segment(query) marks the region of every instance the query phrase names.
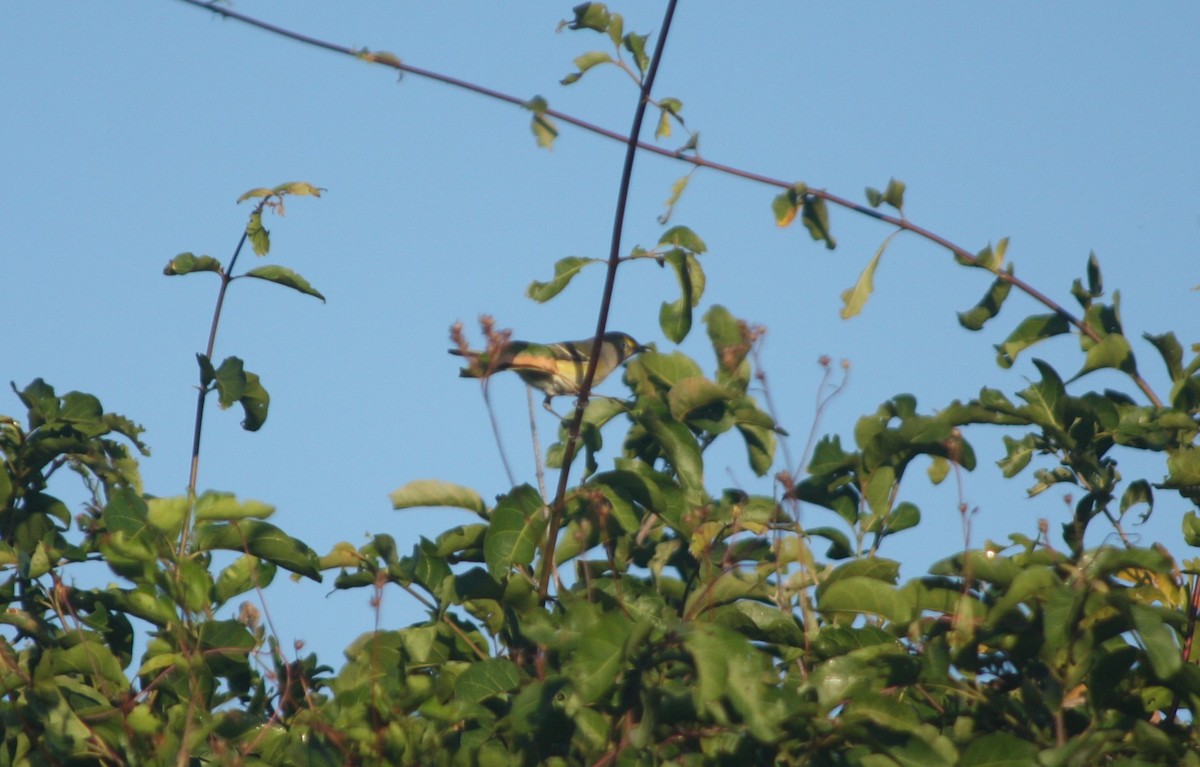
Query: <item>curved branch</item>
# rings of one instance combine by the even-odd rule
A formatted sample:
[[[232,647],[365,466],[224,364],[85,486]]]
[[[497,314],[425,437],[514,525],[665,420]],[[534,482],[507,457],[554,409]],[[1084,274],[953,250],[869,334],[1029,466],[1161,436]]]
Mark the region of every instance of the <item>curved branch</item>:
[[[624,140],[627,147],[616,204],[606,275],[592,348],[585,374],[576,401],[576,409],[570,425],[554,500],[551,505],[551,514],[544,546],[542,567],[539,579],[539,599],[544,604],[547,599],[557,537],[565,508],[565,498],[571,466],[579,443],[582,420],[601,355],[599,351],[605,332],[614,289],[617,268],[621,262],[621,239],[632,174],[645,114],[675,10],[677,0],[668,0],[662,27],[652,56],[641,84],[638,103],[629,136]]]
[[[312,46],[393,68],[405,73],[439,82],[517,106],[526,107],[528,100],[443,74],[413,66],[388,53],[373,53],[365,49],[358,50],[301,34],[217,5],[217,0],[180,0],[187,4],[206,9],[223,17],[239,21],[271,33]],[[627,136],[548,107],[542,114],[592,133],[626,144],[641,150],[758,183],[784,189],[793,188],[793,183],[707,160],[699,156],[665,148],[635,139],[638,134]],[[887,223],[914,234],[949,251],[959,259],[972,265],[979,265],[975,254],[938,235],[903,218],[890,215],[823,190],[808,188],[806,195]],[[1008,283],[1043,305],[1072,325],[1084,336],[1097,343],[1102,340],[1100,334],[1061,305],[1023,280],[996,267],[987,269],[998,279]],[[1162,402],[1149,385],[1137,372],[1131,372],[1129,377],[1155,407],[1162,407]]]

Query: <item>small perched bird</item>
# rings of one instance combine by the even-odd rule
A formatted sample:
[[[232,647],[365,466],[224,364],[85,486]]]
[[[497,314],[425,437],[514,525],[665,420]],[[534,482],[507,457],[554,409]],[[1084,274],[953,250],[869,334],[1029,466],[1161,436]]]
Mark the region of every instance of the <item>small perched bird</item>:
[[[461,377],[482,378],[504,370],[513,370],[528,384],[546,393],[545,405],[549,410],[551,397],[567,394],[577,394],[583,382],[592,353],[593,338],[583,340],[542,344],[513,340],[504,345],[495,357],[490,359],[487,352],[470,350],[450,349],[451,354],[466,357],[470,363],[459,372]],[[627,334],[620,332],[608,332],[603,335],[593,383],[598,384],[602,381],[625,360],[647,349]]]

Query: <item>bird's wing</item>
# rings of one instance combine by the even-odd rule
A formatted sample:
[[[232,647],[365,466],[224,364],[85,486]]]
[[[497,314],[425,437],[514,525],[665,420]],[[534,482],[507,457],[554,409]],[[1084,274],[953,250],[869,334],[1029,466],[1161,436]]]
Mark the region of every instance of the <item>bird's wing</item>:
[[[557,373],[559,369],[558,362],[552,354],[547,353],[544,347],[534,347],[530,349],[523,349],[515,352],[510,355],[506,354],[506,358],[499,367],[503,369],[512,369],[518,371],[540,372],[553,375]]]

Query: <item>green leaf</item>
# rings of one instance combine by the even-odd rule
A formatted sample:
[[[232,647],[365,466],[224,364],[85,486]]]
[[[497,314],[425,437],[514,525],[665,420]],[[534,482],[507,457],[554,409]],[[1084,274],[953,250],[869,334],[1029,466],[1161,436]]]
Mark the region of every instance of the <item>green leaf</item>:
[[[997,461],[997,465],[1001,468],[1004,478],[1011,478],[1021,472],[1030,462],[1036,451],[1036,442],[1033,434],[1027,434],[1019,440],[1015,439],[1006,435],[1002,437],[1006,450],[1006,457]]]
[[[1087,265],[1087,276],[1089,284],[1089,290],[1093,296],[1100,296],[1103,292],[1103,286],[1099,264],[1094,252],[1089,252],[1089,257]]]
[[[671,126],[670,113],[665,110],[661,110],[655,131],[655,138],[660,140],[671,136]]]
[[[731,392],[701,375],[683,379],[674,384],[669,391],[667,399],[671,414],[676,420],[686,421],[698,412],[728,403],[733,396]]]
[[[804,197],[802,208],[802,220],[814,241],[824,241],[827,249],[832,250],[836,248],[836,241],[830,232],[827,206],[824,199],[809,195]]]
[[[446,530],[437,536],[432,553],[442,558],[472,550],[482,550],[488,525],[481,523],[465,525],[460,525]]]
[[[4,461],[0,461],[0,509],[4,509],[8,507],[14,493],[14,484],[9,469]]]
[[[47,421],[56,417],[60,403],[53,387],[48,384],[41,378],[37,378],[21,391],[17,389],[15,382],[10,382],[10,386],[28,410],[29,422],[28,426],[31,430],[39,427]]]
[[[697,623],[684,639],[684,646],[694,659],[698,679],[693,694],[698,708],[706,710],[721,721],[727,718],[723,701],[727,701],[753,735],[761,741],[769,742],[779,737],[779,724],[786,713],[780,699],[768,700],[762,680],[764,672],[764,656],[743,636],[711,624]]]
[[[110,587],[103,594],[104,602],[112,608],[142,619],[161,627],[178,622],[178,616],[175,605],[156,589],[142,586],[132,590],[122,590]]]
[[[665,354],[654,352],[646,352],[636,357],[626,365],[627,377],[632,384],[644,383],[652,385],[656,388],[669,388],[682,379],[694,376],[703,376],[702,371],[694,361],[680,352]]]
[[[1011,281],[1001,278],[997,278],[987,292],[973,308],[967,311],[958,313],[958,320],[961,326],[968,330],[975,331],[981,330],[988,321],[997,316],[1012,287]],[[1011,264],[1005,269],[1005,274],[1011,276],[1014,272]]]
[[[569,283],[589,263],[603,263],[600,259],[571,256],[557,260],[554,269],[554,277],[548,282],[532,281],[525,292],[528,298],[540,303],[544,303],[560,293]]]
[[[583,54],[575,58],[573,62],[578,71],[570,74],[563,78],[559,83],[563,85],[569,85],[577,81],[589,70],[598,65],[613,62],[611,55],[602,51],[592,51]]]
[[[269,231],[262,225],[262,214],[261,210],[255,210],[250,216],[245,231],[246,235],[251,243],[255,254],[261,257],[266,255],[270,249]]]
[[[736,632],[751,640],[798,647],[804,647],[804,635],[798,619],[790,613],[760,602],[743,599],[732,603],[720,605],[706,612],[707,619],[718,625]]]
[[[574,18],[567,26],[572,30],[589,29],[599,32],[607,32],[611,20],[611,16],[605,4],[588,2],[573,7]]]
[[[941,484],[949,474],[951,467],[949,460],[942,456],[931,456],[931,463],[927,470],[928,476],[932,484],[937,485]]]
[[[993,272],[999,269],[1003,262],[1009,238],[1001,238],[994,247],[990,244],[975,255],[973,259],[964,258],[956,253],[954,257],[957,263],[966,266],[986,269]]]
[[[843,319],[849,319],[861,313],[862,309],[873,290],[874,275],[883,254],[891,241],[899,231],[898,230],[887,237],[881,244],[868,264],[861,273],[854,287],[843,291],[841,295],[843,307],[840,313]]]
[[[211,361],[206,355],[197,352],[196,356],[200,370],[200,382],[201,388],[206,388],[215,380],[216,373]]]
[[[670,194],[668,198],[664,203],[665,210],[663,214],[658,217],[659,224],[666,224],[670,219],[679,200],[689,184],[692,174],[688,173],[676,180],[672,185]]]
[[[315,552],[301,541],[290,536],[270,523],[254,520],[223,523],[204,523],[196,525],[192,543],[197,551],[227,550],[245,553],[264,559],[288,570],[320,582],[319,560]]]
[[[837,528],[827,527],[820,527],[806,528],[805,533],[809,536],[816,536],[824,538],[830,541],[830,545],[825,556],[835,560],[846,559],[854,555],[854,550],[847,535]]]
[[[73,391],[62,396],[58,416],[59,420],[70,423],[77,429],[97,435],[103,433],[103,427],[96,431],[103,414],[103,409],[98,399],[94,395]]]
[[[918,526],[921,519],[919,508],[910,502],[901,502],[887,515],[885,522],[885,534],[894,534]]]
[[[264,588],[272,582],[277,568],[271,563],[250,555],[243,555],[221,570],[214,585],[213,599],[219,606],[238,596],[255,588]]]
[[[176,603],[190,613],[199,613],[212,607],[213,587],[213,579],[205,564],[192,557],[179,562],[177,577],[171,590]]]
[[[944,615],[953,615],[968,619],[974,623],[986,616],[986,609],[982,602],[968,593],[964,593],[958,582],[931,578],[909,581],[902,589],[916,613],[926,614],[932,611]]]
[[[1064,428],[1062,411],[1068,399],[1062,379],[1050,365],[1039,359],[1034,359],[1034,364],[1042,375],[1041,379],[1017,394],[1029,404],[1026,413],[1032,422],[1044,428],[1060,430]]]
[[[516,665],[506,658],[493,658],[471,664],[457,679],[454,684],[455,695],[459,698],[474,703],[480,703],[492,697],[502,695],[516,689],[521,683],[521,675]]]
[[[1149,481],[1140,479],[1132,482],[1128,485],[1122,495],[1120,503],[1120,514],[1125,514],[1128,509],[1138,504],[1144,503],[1150,506],[1143,515],[1143,521],[1150,516],[1153,506],[1153,491]]]
[[[241,424],[244,430],[253,432],[258,430],[264,425],[268,415],[270,398],[268,393],[262,385],[258,375],[247,371],[245,375],[245,388],[239,399],[245,416]]]
[[[776,445],[775,433],[773,429],[768,428],[738,421],[735,425],[747,448],[748,460],[753,471],[759,476],[764,476],[770,469],[774,461]],[[738,417],[738,410],[733,415]]]
[[[1196,547],[1200,547],[1200,518],[1195,511],[1189,510],[1184,516],[1182,524],[1182,530],[1185,543],[1189,546]]]
[[[130,488],[120,488],[111,495],[102,512],[101,518],[107,531],[114,534],[118,533],[133,537],[146,535],[154,536],[148,529],[149,508],[145,500]]]
[[[1200,516],[1196,516],[1195,511],[1188,511],[1188,513],[1183,515],[1183,542],[1190,546],[1200,546]]]
[[[977,265],[992,271],[998,270],[1003,263],[1008,243],[1008,237],[999,239],[994,248],[990,245],[977,255]]]
[[[634,62],[640,74],[644,76],[649,64],[649,57],[646,52],[646,43],[648,39],[648,35],[638,35],[632,32],[627,34],[623,37],[623,47],[634,57]]]
[[[1136,372],[1136,366],[1130,345],[1125,335],[1114,333],[1106,336],[1100,341],[1087,350],[1084,364],[1074,378],[1077,379],[1090,372],[1105,368],[1113,368],[1131,374]]]
[[[915,709],[891,697],[873,693],[855,696],[849,703],[841,719],[848,723],[864,722],[899,733],[909,733],[919,722]]]
[[[252,518],[264,519],[273,514],[275,510],[273,506],[254,500],[238,501],[232,493],[226,493],[211,491],[206,491],[197,500],[195,506],[195,520],[200,521],[229,521]]]
[[[680,114],[683,108],[683,103],[677,98],[665,97],[658,100],[658,105],[663,111],[679,119]]]
[[[538,146],[542,148],[551,148],[558,135],[558,131],[554,121],[545,113],[548,109],[548,103],[544,98],[537,96],[524,104],[523,107],[534,113],[531,122],[531,131],[535,136]]]
[[[1088,287],[1085,289],[1080,279],[1075,279],[1072,285],[1071,292],[1085,310],[1091,308],[1094,300],[1103,295],[1103,285],[1099,265],[1094,252],[1088,254],[1087,273]]]
[[[1120,292],[1115,292],[1112,304],[1093,303],[1086,308],[1083,319],[1085,325],[1095,333],[1097,337],[1101,339],[1110,334],[1123,334],[1123,329],[1120,317]],[[1089,350],[1097,341],[1086,335],[1080,335],[1081,348],[1085,351]]]
[[[850,653],[831,658],[817,666],[809,681],[811,685],[816,691],[822,710],[827,713],[835,707],[844,705],[849,700],[855,700],[868,693],[873,686],[878,687],[882,686],[878,679],[879,671],[857,653]]]
[[[1168,332],[1161,335],[1144,334],[1144,338],[1152,344],[1159,352],[1165,364],[1172,381],[1177,382],[1185,377],[1182,364],[1182,356],[1183,350],[1174,333]]]
[[[525,483],[499,499],[491,515],[491,520],[484,544],[484,554],[489,574],[498,581],[508,578],[514,565],[527,565],[532,563],[547,520],[544,512],[546,505],[537,490]]]
[[[911,618],[911,608],[901,592],[893,586],[883,581],[863,576],[850,576],[832,583],[818,599],[818,609],[824,612],[842,612],[879,615],[895,623],[907,623]]]
[[[309,196],[320,197],[321,188],[306,182],[286,182],[275,187],[272,191],[277,195]]]
[[[995,556],[991,550],[986,551],[972,550],[940,561],[931,566],[929,572],[934,575],[941,575],[959,577],[968,572],[974,578],[1004,587],[1008,587],[1019,571],[1011,558]]]
[[[882,198],[882,201],[890,205],[901,212],[903,208],[903,197],[906,187],[904,182],[891,178],[888,183]]]
[[[663,255],[664,261],[672,266],[676,274],[681,290],[681,301],[686,301],[690,308],[696,307],[699,303],[704,292],[706,284],[705,274],[697,259],[693,253],[681,248],[674,248]]]
[[[718,365],[717,380],[719,384],[744,392],[748,388],[751,378],[751,371],[747,358],[752,347],[750,330],[747,325],[736,318],[722,305],[713,305],[703,316]]]
[[[1159,575],[1170,575],[1174,566],[1173,561],[1159,548],[1117,548],[1104,546],[1095,551],[1085,570],[1089,578],[1102,578],[1129,570],[1140,570]]]
[[[808,192],[807,186],[802,182],[797,182],[792,187],[773,198],[772,207],[777,225],[781,227],[787,227],[792,223],[799,211],[800,207]]]
[[[864,490],[864,497],[872,514],[879,516],[884,514],[889,510],[896,484],[896,472],[893,466],[884,464],[871,471],[867,475]]]
[[[248,190],[237,199],[237,204],[252,198],[264,198],[269,197],[275,194],[274,190],[263,187]]]
[[[599,621],[582,635],[578,646],[567,661],[565,670],[572,683],[574,689],[583,704],[590,705],[612,690],[619,680],[625,663],[626,647],[631,631],[631,624],[621,613],[604,614]]]
[[[414,508],[444,507],[465,509],[486,518],[486,506],[481,496],[473,490],[467,487],[437,480],[414,480],[393,491],[389,496],[394,509],[399,510]]]
[[[703,487],[703,463],[700,449],[695,437],[687,426],[680,422],[650,410],[641,410],[634,413],[638,423],[644,427],[649,435],[661,449],[682,483],[694,493],[702,492]]]
[[[885,191],[881,193],[878,189],[871,187],[866,188],[865,192],[868,202],[872,207],[876,208],[885,203],[899,211],[903,212],[903,196],[906,187],[904,183],[893,178],[889,180]]]
[[[1160,681],[1167,681],[1182,668],[1181,650],[1175,640],[1174,632],[1164,620],[1164,608],[1154,608],[1138,604],[1131,604],[1129,608],[1135,625],[1155,675]]]
[[[243,362],[240,358],[232,356],[226,358],[214,372],[214,378],[219,396],[219,404],[222,409],[227,409],[239,400],[244,394],[247,383],[247,377],[244,371]]]
[[[1187,489],[1200,485],[1200,448],[1188,445],[1168,451],[1167,463],[1168,477],[1163,486],[1175,489]]]
[[[658,241],[659,246],[671,246],[678,247],[696,254],[702,254],[707,252],[707,247],[703,240],[692,230],[685,226],[674,226],[664,232]]]
[[[997,362],[1002,368],[1010,368],[1021,351],[1043,340],[1069,332],[1070,324],[1066,318],[1058,314],[1047,314],[1045,315],[1033,315],[1025,318],[1003,343],[995,347],[998,351]]]
[[[623,18],[621,14],[617,13],[611,13],[607,30],[612,43],[615,49],[621,45],[623,34]]]
[[[690,331],[692,324],[692,309],[698,305],[705,288],[705,278],[704,273],[698,261],[692,253],[677,246],[663,255],[663,261],[673,266],[681,292],[680,299],[670,303],[664,302],[660,310],[660,324],[666,336],[675,343],[680,343]]]
[[[68,648],[49,650],[43,662],[47,662],[54,675],[83,674],[93,675],[95,683],[102,686],[112,685],[120,689],[126,688],[129,683],[122,670],[123,665],[112,652],[109,647],[90,637]]]
[[[169,261],[163,271],[164,275],[173,276],[205,271],[221,274],[222,266],[219,260],[207,255],[197,257],[188,251],[178,255]]]
[[[663,99],[659,101],[660,111],[660,116],[656,127],[655,134],[655,139],[661,139],[670,137],[672,130],[672,118],[682,121],[679,115],[679,111],[682,107],[682,103],[675,99]]]
[[[291,288],[299,292],[318,298],[324,302],[324,296],[310,285],[302,276],[287,268],[276,265],[269,265],[250,269],[241,276],[265,280]]]
[[[667,338],[675,343],[681,343],[690,331],[692,323],[692,306],[684,299],[680,299],[673,302],[663,302],[660,307],[659,318],[660,327]]]
[[[641,517],[635,505],[634,499],[628,491],[619,485],[614,485],[606,481],[599,481],[594,477],[588,482],[588,487],[598,490],[608,503],[609,514],[626,533],[636,533],[640,529]],[[609,477],[612,473],[605,473],[597,477]]]
[[[816,591],[816,595],[819,601],[823,595],[831,586],[839,581],[854,578],[869,578],[890,584],[895,585],[899,577],[900,565],[898,561],[880,557],[869,556],[852,560],[836,567],[824,575]]]

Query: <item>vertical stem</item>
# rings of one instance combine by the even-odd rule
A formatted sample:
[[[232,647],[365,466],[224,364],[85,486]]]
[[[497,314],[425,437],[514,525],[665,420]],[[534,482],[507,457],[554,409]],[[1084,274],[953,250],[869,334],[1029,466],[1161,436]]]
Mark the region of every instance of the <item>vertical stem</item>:
[[[178,556],[182,559],[186,553],[194,511],[195,504],[205,399],[210,390],[209,385],[201,385],[198,392],[187,494],[187,508],[177,550]],[[247,233],[244,229],[227,268],[219,272],[221,282],[210,328],[205,355],[211,362],[215,346],[215,341],[228,285],[233,281],[232,273],[238,257],[247,239]],[[260,213],[265,206],[267,197],[256,206],[255,213]]]
[[[621,238],[633,167],[644,117],[676,7],[676,0],[669,0],[660,33],[639,94],[639,99],[627,144],[615,214],[605,281],[591,354],[576,403],[576,407],[565,446],[555,497],[552,504],[549,525],[544,543],[539,584],[539,601],[544,604],[548,598],[549,584],[557,538],[561,525],[570,470],[578,445],[582,420],[600,356],[599,350],[605,331],[615,283],[616,271],[620,262]]]

